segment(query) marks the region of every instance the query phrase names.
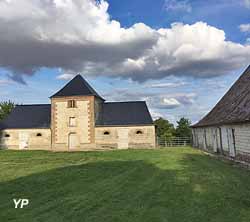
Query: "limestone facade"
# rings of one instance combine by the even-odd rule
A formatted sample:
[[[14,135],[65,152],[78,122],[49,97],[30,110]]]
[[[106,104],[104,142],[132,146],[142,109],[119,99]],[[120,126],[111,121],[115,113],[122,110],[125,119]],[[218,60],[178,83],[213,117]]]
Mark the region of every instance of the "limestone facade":
[[[95,122],[99,117],[101,109],[100,100],[95,98],[94,96],[71,96],[73,97],[55,98],[51,98],[51,128],[18,129],[8,129],[1,131],[1,136],[0,147],[6,149],[27,150],[41,150],[64,151],[106,149],[151,148],[155,148],[155,129],[154,125],[117,126],[95,126]],[[76,139],[76,143],[74,147],[70,147],[70,134],[74,134]],[[67,102],[71,100],[74,100],[76,104],[76,108],[69,108]],[[70,125],[71,118],[74,118],[74,124]]]
[[[117,149],[140,148],[155,148],[155,128],[145,102],[136,101],[126,102],[106,103],[82,77],[78,75],[63,88],[51,97],[51,104],[23,105],[17,106],[7,120],[0,124],[0,147],[5,149],[36,150],[69,151],[104,149]]]

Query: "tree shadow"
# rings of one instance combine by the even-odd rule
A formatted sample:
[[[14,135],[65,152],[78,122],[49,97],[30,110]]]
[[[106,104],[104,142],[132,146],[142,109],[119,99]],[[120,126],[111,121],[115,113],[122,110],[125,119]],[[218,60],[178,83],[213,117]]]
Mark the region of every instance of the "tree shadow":
[[[59,168],[1,183],[0,188],[0,221],[7,221],[92,221],[109,222],[113,221],[120,222],[129,221],[133,222],[142,221],[193,221],[248,221],[250,216],[249,185],[244,186],[245,181],[249,184],[249,178],[239,182],[238,169],[231,169],[231,175],[227,171],[231,167],[203,155],[187,154],[180,161],[182,168],[162,168],[154,164],[144,161],[103,161]],[[28,198],[30,202],[29,207],[22,209],[14,209],[13,198]]]

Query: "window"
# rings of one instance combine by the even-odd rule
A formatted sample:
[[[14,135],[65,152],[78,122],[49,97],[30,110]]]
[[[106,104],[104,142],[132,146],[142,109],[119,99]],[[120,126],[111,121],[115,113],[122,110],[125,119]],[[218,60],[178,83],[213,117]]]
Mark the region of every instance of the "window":
[[[110,132],[108,131],[106,131],[102,134],[106,135],[110,135]]]
[[[41,137],[43,135],[41,133],[37,133],[36,135],[37,137]]]
[[[140,130],[137,130],[136,133],[138,135],[142,134],[144,133]]]
[[[4,137],[10,137],[10,134],[5,134]]]
[[[76,101],[74,100],[69,100],[68,103],[68,108],[76,108]]]
[[[69,120],[69,126],[72,126],[70,127],[76,126],[76,118],[74,117],[70,117]]]

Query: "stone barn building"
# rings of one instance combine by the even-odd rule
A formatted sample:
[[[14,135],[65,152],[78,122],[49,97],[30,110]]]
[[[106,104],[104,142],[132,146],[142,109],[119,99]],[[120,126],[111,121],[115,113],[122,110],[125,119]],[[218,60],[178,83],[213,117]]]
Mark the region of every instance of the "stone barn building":
[[[194,147],[200,148],[208,151],[222,154],[239,160],[250,161],[250,65],[237,81],[211,111],[203,119],[193,126],[192,130]]]
[[[152,119],[145,102],[141,101],[125,102],[107,102],[85,81],[81,75],[78,75],[51,97],[51,104],[27,105],[17,105],[6,119],[0,123],[0,130],[1,134],[0,147],[8,149],[28,149],[51,150],[55,151],[60,150],[81,150],[104,149],[155,148],[155,129]]]

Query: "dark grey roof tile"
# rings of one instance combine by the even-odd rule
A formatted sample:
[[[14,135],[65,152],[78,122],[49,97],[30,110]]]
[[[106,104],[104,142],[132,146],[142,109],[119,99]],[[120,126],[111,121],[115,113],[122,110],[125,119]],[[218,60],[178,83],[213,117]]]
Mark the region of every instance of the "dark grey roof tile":
[[[60,90],[58,92],[51,96],[51,98],[56,97],[75,96],[85,96],[92,95],[104,100],[88,83],[81,75],[77,75],[68,83]]]
[[[38,128],[50,128],[51,109],[51,105],[49,104],[40,104],[36,105],[17,105],[12,111],[9,116],[0,123],[0,129],[17,129]]]
[[[109,102],[103,103],[102,110],[99,122],[98,121],[96,125],[103,126],[109,126],[136,125],[149,125],[153,124],[153,121],[146,104],[144,101],[135,101],[131,102]]]

